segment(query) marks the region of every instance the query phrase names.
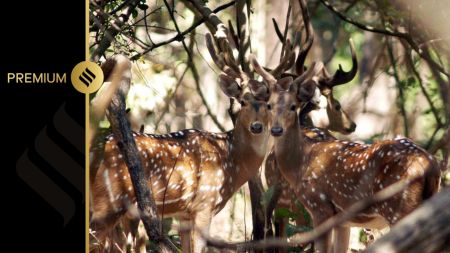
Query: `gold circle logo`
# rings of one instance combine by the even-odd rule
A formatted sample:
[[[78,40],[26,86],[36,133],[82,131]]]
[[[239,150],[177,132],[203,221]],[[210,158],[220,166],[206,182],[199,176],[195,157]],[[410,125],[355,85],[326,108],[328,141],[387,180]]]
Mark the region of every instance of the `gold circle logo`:
[[[73,85],[77,91],[87,94],[92,93],[98,90],[101,86],[103,82],[104,78],[103,72],[99,65],[93,62],[88,61],[84,61],[77,64],[73,69],[71,75],[71,80]]]

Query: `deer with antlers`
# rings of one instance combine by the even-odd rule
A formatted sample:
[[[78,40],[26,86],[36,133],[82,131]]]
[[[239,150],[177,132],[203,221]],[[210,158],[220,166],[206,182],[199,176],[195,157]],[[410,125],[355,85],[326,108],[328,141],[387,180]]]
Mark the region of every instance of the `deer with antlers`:
[[[162,135],[138,133],[133,133],[145,170],[145,174],[148,179],[148,187],[152,187],[152,192],[160,214],[166,217],[172,216],[177,217],[194,228],[188,232],[181,232],[183,252],[201,252],[206,245],[201,233],[207,233],[212,216],[219,212],[235,191],[256,174],[266,154],[266,148],[269,135],[267,128],[268,115],[266,105],[269,93],[262,83],[252,79],[240,69],[232,54],[226,37],[227,31],[224,26],[219,26],[215,36],[219,51],[217,55],[210,34],[207,38],[208,48],[214,61],[222,71],[218,79],[223,92],[240,103],[240,109],[237,114],[235,128],[227,133],[213,133],[192,129],[188,129]],[[103,154],[92,189],[93,211],[91,219],[91,229],[95,232],[95,236],[101,241],[122,216],[135,204],[135,196],[127,168],[113,136],[108,136]],[[283,71],[285,64],[276,71]]]
[[[311,100],[302,106],[302,110],[299,114],[299,123],[304,135],[317,141],[326,141],[337,139],[327,131],[329,130],[339,132],[343,134],[349,134],[355,130],[356,124],[350,118],[347,113],[340,105],[339,101],[333,97],[333,86],[344,84],[350,81],[355,76],[357,65],[353,43],[350,41],[353,63],[352,69],[349,72],[344,72],[341,68],[336,72],[335,76],[342,76],[346,73],[345,78],[333,79],[324,71],[315,78],[320,78],[319,89],[321,92],[321,100],[323,97],[326,101],[326,114],[325,119],[321,122],[327,122],[328,124],[316,127],[312,123],[309,117],[306,116],[308,112],[314,111],[317,105]],[[294,190],[282,177],[278,168],[275,156],[273,149],[268,156],[265,163],[265,175],[268,187],[272,187],[278,185],[281,187],[281,191],[276,208],[287,208],[296,212],[301,214],[295,204]],[[287,220],[286,218],[277,220],[278,234],[283,237],[285,236],[285,227]],[[297,215],[296,222],[296,226],[307,225],[303,215]]]
[[[274,77],[258,65],[255,59],[251,59],[255,69],[273,89],[268,104],[270,109],[269,126],[271,133],[274,138],[274,151],[278,165],[283,176],[294,189],[297,197],[311,215],[314,227],[338,213],[344,211],[352,204],[367,197],[400,180],[411,181],[406,189],[388,200],[374,205],[364,211],[341,227],[334,228],[334,244],[331,243],[331,231],[314,242],[317,252],[347,252],[349,237],[349,226],[380,228],[394,224],[413,210],[425,200],[438,191],[440,178],[440,169],[434,157],[407,138],[402,138],[377,142],[371,145],[367,145],[337,140],[316,141],[304,135],[298,121],[297,110],[301,110],[300,103],[310,99],[316,86],[322,81],[314,77],[322,71],[323,64],[314,64],[305,72],[294,80],[282,83],[276,81]]]
[[[333,86],[341,85],[349,82],[356,76],[358,65],[355,50],[352,40],[350,40],[350,47],[352,58],[352,66],[351,70],[347,72],[343,71],[341,65],[334,76],[331,76],[324,67],[317,77],[321,79],[317,91],[320,91],[320,100],[316,99],[312,99],[303,104],[301,112],[299,114],[299,122],[302,127],[303,134],[318,141],[323,140],[333,140],[336,138],[327,131],[329,130],[345,134],[349,134],[355,130],[356,125],[351,119],[348,114],[341,106],[339,101],[333,97]],[[268,187],[280,187],[280,195],[277,204],[275,208],[286,208],[293,210],[297,213],[301,213],[295,204],[295,196],[294,191],[282,177],[277,166],[273,149],[268,156],[265,165],[265,175]],[[314,38],[314,32],[311,24],[307,7],[305,1],[299,1],[303,22],[306,32],[305,44],[301,48],[295,63],[295,74],[285,72],[280,76],[289,76],[296,78],[302,74],[305,70],[304,64],[307,56],[313,44]],[[323,115],[319,125],[314,125],[308,113],[313,112],[318,109],[317,104],[325,101],[326,107],[326,115]],[[276,228],[278,236],[285,237],[285,227],[288,221],[287,218],[276,219]],[[308,225],[303,215],[297,215],[296,222],[297,226],[304,226]],[[281,42],[286,41],[279,30],[277,22],[273,20],[276,32]],[[289,14],[290,9],[288,9],[288,18]],[[286,27],[289,27],[287,22]]]

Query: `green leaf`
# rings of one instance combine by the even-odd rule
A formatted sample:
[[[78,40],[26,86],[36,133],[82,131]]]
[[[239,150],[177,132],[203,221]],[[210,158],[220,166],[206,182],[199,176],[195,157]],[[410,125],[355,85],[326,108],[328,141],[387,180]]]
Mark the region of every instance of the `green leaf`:
[[[139,4],[137,7],[142,10],[144,11],[148,9],[150,7],[146,4]]]
[[[275,208],[274,216],[276,219],[289,218],[294,219],[298,217],[298,214],[297,214],[293,212],[287,208],[277,208],[276,210]]]
[[[363,229],[361,229],[359,235],[359,242],[363,243],[367,243],[368,242],[368,238],[366,233],[365,233]]]
[[[312,221],[311,217],[308,212],[302,204],[297,200],[295,202],[296,207],[300,210],[300,211],[308,225],[312,226]]]
[[[409,77],[407,80],[407,85],[410,86],[414,85],[416,81],[417,80],[413,77]]]
[[[132,12],[132,17],[135,18],[138,16],[138,12],[135,8]]]

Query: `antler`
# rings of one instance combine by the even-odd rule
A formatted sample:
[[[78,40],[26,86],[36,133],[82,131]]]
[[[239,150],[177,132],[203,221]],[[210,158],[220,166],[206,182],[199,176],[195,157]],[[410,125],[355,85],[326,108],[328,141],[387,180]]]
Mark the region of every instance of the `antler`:
[[[262,76],[264,80],[268,83],[269,87],[272,88],[276,85],[277,81],[277,80],[272,74],[267,71],[257,62],[256,58],[252,55],[251,56],[250,61],[253,67],[258,74]],[[322,70],[324,66],[322,62],[314,62],[309,69],[294,79],[293,82],[295,84],[300,84],[316,75]]]
[[[230,48],[230,43],[228,39],[229,33],[227,29],[224,24],[220,24],[217,26],[217,30],[214,35],[218,50],[219,54],[216,52],[211,34],[207,33],[206,36],[206,43],[210,54],[217,66],[219,68],[223,71],[226,72],[227,67],[231,68],[234,71],[238,74],[242,71],[239,69],[238,63],[234,58],[231,47]]]
[[[319,73],[324,68],[324,64],[321,62],[313,62],[311,66],[304,72],[300,75],[294,80],[293,84],[300,84],[306,81],[307,80],[311,79]]]
[[[285,50],[284,55],[281,60],[279,65],[273,70],[272,69],[271,74],[275,77],[279,77],[282,73],[291,68],[295,61],[295,53],[291,44],[289,39],[287,39],[285,44],[284,47]]]
[[[300,44],[300,50],[296,60],[288,63],[291,64],[295,64],[295,72],[297,76],[301,75],[305,69],[304,64],[306,57],[312,46],[314,39],[314,33],[312,25],[311,26],[308,10],[306,6],[306,2],[303,0],[299,0],[300,5],[302,13],[303,24],[300,23],[300,27],[304,24],[306,31],[306,41],[302,48]],[[287,41],[285,37],[287,33],[288,20],[286,23],[286,27],[284,34],[281,33],[279,26],[276,20],[272,19],[275,31],[277,36],[283,45],[283,50],[286,50],[285,42]],[[295,76],[294,74],[290,74],[281,72],[276,69],[270,72],[273,73],[275,77],[284,76]],[[300,32],[295,33],[294,45],[301,42]],[[287,65],[283,68],[286,70],[288,69],[293,65]],[[287,16],[289,17],[289,8]]]
[[[328,73],[325,72],[325,77],[323,77],[320,81],[319,79],[319,84],[328,88],[331,88],[337,85],[344,84],[350,82],[356,75],[358,67],[358,64],[355,50],[353,40],[349,39],[350,46],[352,58],[352,66],[351,70],[347,72],[343,70],[341,64],[339,64],[339,68],[331,78]]]
[[[258,62],[255,56],[254,55],[250,55],[250,62],[252,65],[254,69],[264,80],[269,86],[270,87],[274,86],[276,84],[277,80],[274,76],[263,68]]]
[[[304,63],[307,55],[312,46],[314,39],[314,33],[312,25],[311,25],[309,13],[306,4],[305,0],[299,0],[299,3],[301,8],[303,23],[305,27],[306,31],[306,43],[303,48],[300,48],[300,51],[297,57],[296,63],[296,71],[297,75],[301,75],[304,71]]]

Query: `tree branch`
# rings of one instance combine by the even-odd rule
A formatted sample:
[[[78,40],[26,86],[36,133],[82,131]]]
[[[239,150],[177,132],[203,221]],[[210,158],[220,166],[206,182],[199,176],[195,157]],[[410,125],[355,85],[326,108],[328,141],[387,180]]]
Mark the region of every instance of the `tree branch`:
[[[192,48],[194,44],[194,38],[191,39],[191,43],[189,48],[184,41],[184,37],[183,36],[181,41],[186,52],[188,57],[188,66],[191,70],[195,81],[196,87],[196,89],[207,111],[207,113],[216,125],[220,130],[220,131],[225,132],[225,128],[221,125],[217,118],[212,112],[212,111],[207,103],[200,86],[200,77],[193,61],[192,52]],[[167,0],[163,0],[166,6],[166,7],[169,11],[171,19],[179,35],[181,34],[181,32],[178,25],[176,20],[173,14],[173,10],[171,10]]]
[[[177,42],[183,41],[185,36],[193,31],[199,26],[206,22],[208,22],[208,18],[204,17],[203,17],[193,22],[191,26],[184,31],[179,33],[175,36],[165,41],[160,42],[153,45],[142,52],[131,57],[131,60],[136,60],[140,58],[140,57],[157,48],[171,43],[175,41],[179,41]],[[213,10],[212,13],[217,13],[234,5],[235,1],[230,2],[222,5]]]
[[[107,48],[109,48],[113,40],[118,33],[121,32],[123,26],[125,25],[132,13],[140,2],[140,0],[131,0],[126,2],[126,6],[122,13],[118,18],[105,32],[105,34],[102,39],[98,44],[98,46],[95,50],[91,56],[91,59],[96,62],[98,61],[101,55],[103,55]],[[91,5],[97,5],[92,1],[90,1]]]
[[[162,252],[171,252],[176,253],[178,251],[171,241],[160,232],[160,227],[161,223],[157,216],[157,210],[156,205],[152,197],[153,195],[151,188],[147,186],[147,182],[145,178],[143,165],[131,130],[130,124],[126,118],[125,105],[125,98],[128,92],[130,84],[130,78],[127,82],[122,82],[117,92],[113,97],[107,112],[107,116],[111,124],[112,131],[116,139],[120,151],[128,168],[136,197],[140,216],[150,240],[156,243],[160,248]]]
[[[422,93],[425,97],[430,107],[434,117],[438,126],[442,126],[443,125],[439,117],[438,112],[432,101],[430,96],[424,86],[422,78],[414,65],[413,57],[409,49],[402,43],[404,47],[405,51],[407,55],[406,60],[418,82]]]
[[[403,89],[398,72],[393,52],[393,48],[389,40],[390,39],[386,40],[389,58],[391,62],[393,70],[393,73],[398,91],[399,97],[397,100],[397,105],[400,109],[401,114],[403,118],[403,122],[404,134],[407,138],[409,135],[409,124],[407,116],[407,114],[405,106],[405,98]]]
[[[415,52],[423,58],[427,60],[430,64],[443,74],[450,77],[450,74],[446,72],[444,68],[433,60],[429,55],[424,54],[423,50],[417,45],[409,33],[405,33],[396,31],[385,30],[362,24],[346,16],[329,3],[327,0],[320,0],[323,5],[324,5],[331,11],[341,19],[348,23],[349,23],[363,30],[376,33],[383,34],[389,36],[397,37],[403,39],[408,42],[408,43]]]
[[[202,102],[204,105],[207,111],[208,116],[211,118],[214,123],[220,130],[220,131],[225,132],[226,130],[224,126],[218,121],[217,116],[213,114],[211,109],[207,102],[200,85],[200,77],[198,73],[197,69],[193,62],[193,61],[189,55],[188,64],[188,65],[193,75],[193,76],[195,83],[196,90],[200,97]],[[191,55],[193,45],[195,40],[192,37],[191,42],[188,51],[191,52],[187,54]]]
[[[403,219],[390,230],[390,232],[379,239],[362,252],[364,253],[436,253],[441,251],[450,246],[450,228],[449,224],[450,216],[450,188],[447,187],[409,215]]]
[[[166,97],[165,101],[165,105],[163,109],[162,108],[161,113],[158,119],[155,120],[155,132],[158,128],[160,123],[164,116],[169,110],[171,100],[173,99],[186,74],[188,70],[189,66],[188,67],[187,65],[182,74],[178,80],[177,85],[176,83],[174,91],[170,95]]]

